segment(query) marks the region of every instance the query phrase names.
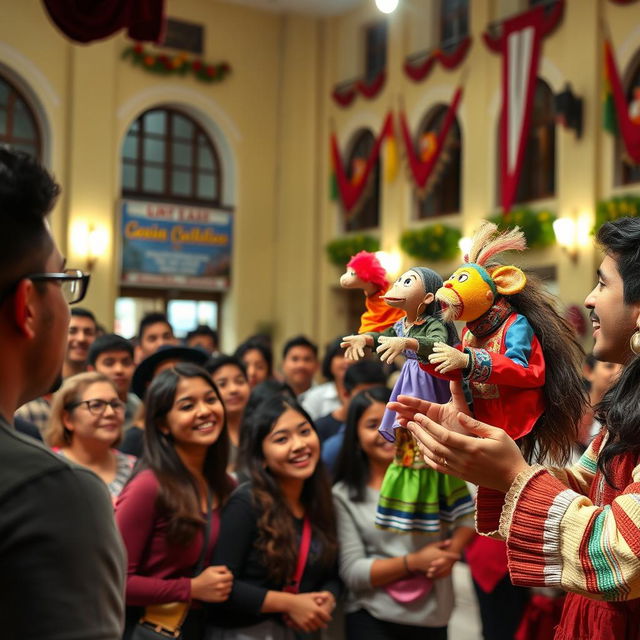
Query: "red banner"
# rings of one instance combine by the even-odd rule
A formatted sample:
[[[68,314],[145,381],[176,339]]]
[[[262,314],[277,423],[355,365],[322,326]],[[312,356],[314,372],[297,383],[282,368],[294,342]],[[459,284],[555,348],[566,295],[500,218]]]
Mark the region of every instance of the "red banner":
[[[455,121],[457,111],[462,95],[462,88],[458,88],[447,111],[441,128],[437,136],[437,142],[434,151],[426,161],[419,158],[412,138],[406,118],[403,112],[400,112],[400,124],[406,157],[415,185],[418,190],[424,190],[427,186],[430,177],[440,158],[452,125]]]
[[[450,70],[456,68],[465,58],[471,46],[471,37],[468,36],[461,41],[452,53],[448,54],[439,49],[432,52],[422,63],[418,64],[413,63],[407,60],[403,66],[405,74],[410,78],[417,82],[423,80],[432,70],[436,62],[440,62],[446,69]]]
[[[332,96],[335,102],[342,107],[346,107],[350,105],[359,93],[367,99],[373,99],[382,89],[385,83],[386,77],[386,71],[382,70],[370,84],[366,84],[361,80],[357,80],[347,88],[343,90],[334,89]]]
[[[342,156],[340,152],[336,135],[332,133],[330,142],[333,165],[336,177],[339,197],[346,211],[349,212],[356,206],[363,194],[380,153],[381,146],[385,139],[393,136],[393,121],[392,116],[390,112],[385,119],[380,133],[368,158],[364,167],[360,173],[358,180],[353,183],[348,176],[342,161]]]

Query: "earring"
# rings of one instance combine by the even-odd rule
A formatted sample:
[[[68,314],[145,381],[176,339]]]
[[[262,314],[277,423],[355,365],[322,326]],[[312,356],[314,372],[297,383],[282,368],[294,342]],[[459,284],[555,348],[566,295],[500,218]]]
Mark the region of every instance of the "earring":
[[[640,329],[639,327],[630,338],[630,348],[632,352],[636,355],[640,355]]]

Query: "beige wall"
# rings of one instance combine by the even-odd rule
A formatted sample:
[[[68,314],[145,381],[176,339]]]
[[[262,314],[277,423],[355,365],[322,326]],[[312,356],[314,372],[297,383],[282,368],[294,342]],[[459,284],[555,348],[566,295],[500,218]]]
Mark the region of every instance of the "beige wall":
[[[225,204],[235,206],[233,285],[223,301],[223,345],[226,350],[257,329],[272,328],[278,348],[286,337],[302,331],[322,342],[347,329],[345,301],[336,286],[339,270],[327,262],[323,246],[342,232],[341,213],[329,197],[328,138],[333,128],[344,150],[360,126],[377,132],[387,111],[403,104],[413,128],[436,103],[448,102],[464,74],[465,94],[458,114],[463,137],[462,212],[442,219],[469,234],[485,215],[495,210],[496,131],[500,105],[500,58],[486,49],[480,37],[488,22],[506,15],[515,2],[473,0],[471,16],[472,48],[463,66],[451,72],[437,66],[424,82],[414,83],[402,73],[403,57],[434,42],[437,1],[405,0],[389,20],[388,79],[384,89],[373,101],[359,97],[349,109],[338,108],[329,96],[334,85],[362,73],[363,27],[381,18],[368,0],[346,15],[327,19],[271,13],[210,0],[168,0],[168,15],[205,24],[205,59],[230,62],[234,72],[222,83],[208,85],[189,77],[157,77],[119,58],[128,41],[121,35],[87,46],[70,44],[47,19],[40,1],[4,2],[0,24],[0,68],[32,98],[46,138],[45,160],[66,189],[53,216],[54,231],[72,265],[80,261],[69,241],[74,226],[90,220],[109,231],[109,252],[96,266],[86,304],[110,327],[117,290],[119,240],[116,223],[120,188],[119,150],[128,127],[147,107],[163,104],[180,106],[200,121],[221,150],[225,174],[233,176],[225,188]],[[611,137],[600,129],[600,15],[610,26],[618,61],[624,70],[640,47],[640,5],[617,6],[606,0],[568,0],[563,24],[544,41],[540,74],[557,93],[569,79],[575,92],[585,99],[585,131],[581,140],[562,128],[557,133],[557,194],[547,205],[561,215],[583,215],[592,220],[596,200],[631,189],[613,188]],[[558,265],[560,295],[566,304],[580,303],[592,286],[597,254],[586,246],[575,264],[556,248],[526,254],[520,262],[528,266]],[[414,220],[411,186],[402,162],[395,182],[382,185],[381,227],[377,232],[384,250],[397,251],[401,230],[421,224]],[[447,275],[457,263],[428,265]],[[402,256],[402,267],[412,266],[412,259]]]

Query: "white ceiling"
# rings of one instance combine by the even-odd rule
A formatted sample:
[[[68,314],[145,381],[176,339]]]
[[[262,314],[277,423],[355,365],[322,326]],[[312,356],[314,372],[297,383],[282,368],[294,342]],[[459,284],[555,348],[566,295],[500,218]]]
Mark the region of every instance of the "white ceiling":
[[[279,12],[292,12],[322,16],[338,15],[346,12],[364,2],[365,0],[224,0],[222,1],[254,7],[265,10]],[[373,3],[375,0],[366,0]]]

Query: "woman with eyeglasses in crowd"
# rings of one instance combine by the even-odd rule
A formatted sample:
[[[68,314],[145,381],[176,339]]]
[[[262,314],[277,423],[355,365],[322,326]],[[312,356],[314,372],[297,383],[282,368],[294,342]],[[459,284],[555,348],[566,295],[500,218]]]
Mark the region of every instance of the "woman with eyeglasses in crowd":
[[[124,638],[128,638],[145,606],[179,602],[191,604],[180,637],[184,640],[201,640],[204,628],[204,603],[223,602],[229,595],[234,578],[225,565],[209,566],[218,535],[220,510],[235,484],[226,471],[228,456],[228,436],[225,426],[225,410],[215,385],[205,370],[190,363],[179,363],[157,375],[150,384],[145,396],[144,451],[135,474],[122,491],[116,506],[116,518],[128,555],[126,592],[127,618]]]
[[[45,436],[45,442],[56,452],[70,461],[91,469],[95,473],[104,481],[114,502],[131,474],[136,458],[118,451],[114,448],[121,439],[125,413],[125,404],[119,399],[117,389],[106,376],[95,372],[90,372],[72,376],[66,379],[54,397],[49,424]]]

